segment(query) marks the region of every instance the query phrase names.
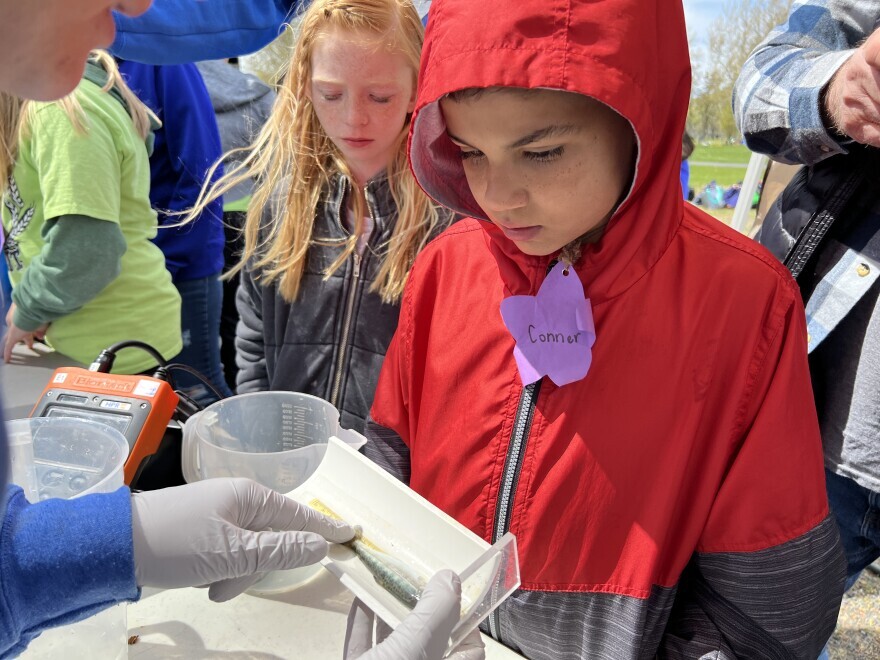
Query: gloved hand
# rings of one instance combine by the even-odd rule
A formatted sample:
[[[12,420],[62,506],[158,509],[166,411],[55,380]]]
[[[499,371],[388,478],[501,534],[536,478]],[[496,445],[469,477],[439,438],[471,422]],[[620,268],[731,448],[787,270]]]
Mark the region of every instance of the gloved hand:
[[[354,536],[353,528],[344,522],[332,520],[307,507],[250,480],[221,478],[207,480],[183,486],[133,494],[132,499],[135,574],[138,585],[168,588],[209,585],[209,599],[220,602],[236,596],[257,581],[263,572],[315,564],[328,553],[328,542],[346,542]]]
[[[459,620],[460,612],[461,582],[457,575],[450,570],[441,570],[428,582],[417,605],[398,627],[393,631],[359,600],[355,600],[349,613],[344,654],[346,660],[439,660],[446,650],[452,630]],[[456,649],[450,657],[456,660],[483,660],[486,653],[478,630],[474,630]],[[376,641],[380,643],[374,647],[373,639],[374,624],[376,628]]]

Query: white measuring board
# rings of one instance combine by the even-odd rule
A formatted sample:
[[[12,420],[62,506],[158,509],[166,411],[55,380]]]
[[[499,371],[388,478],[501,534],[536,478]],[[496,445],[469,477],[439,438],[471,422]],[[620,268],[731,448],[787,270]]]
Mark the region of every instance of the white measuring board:
[[[520,585],[515,537],[509,533],[493,546],[449,516],[365,457],[336,438],[331,438],[324,459],[312,476],[288,495],[304,504],[317,500],[349,523],[363,527],[363,536],[383,551],[406,564],[411,571],[426,581],[439,569],[450,568],[462,577],[462,617],[451,638],[453,647]],[[322,564],[391,627],[395,627],[409,612],[407,606],[379,585],[366,567],[348,546],[334,545]]]

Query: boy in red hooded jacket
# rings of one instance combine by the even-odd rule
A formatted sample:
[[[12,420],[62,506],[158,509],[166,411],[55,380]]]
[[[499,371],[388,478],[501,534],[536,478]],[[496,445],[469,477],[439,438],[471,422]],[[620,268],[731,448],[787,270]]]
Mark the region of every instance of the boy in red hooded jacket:
[[[824,492],[822,452],[808,373],[805,323],[798,290],[785,269],[764,250],[681,199],[677,174],[691,80],[682,4],[669,0],[510,0],[489,10],[473,0],[437,0],[432,6],[410,139],[412,167],[422,186],[435,200],[471,218],[452,226],[421,253],[409,277],[397,333],[387,355],[371,414],[369,455],[490,543],[509,530],[517,536],[523,586],[487,622],[490,635],[530,658],[815,658],[833,629],[842,594],[844,563]]]

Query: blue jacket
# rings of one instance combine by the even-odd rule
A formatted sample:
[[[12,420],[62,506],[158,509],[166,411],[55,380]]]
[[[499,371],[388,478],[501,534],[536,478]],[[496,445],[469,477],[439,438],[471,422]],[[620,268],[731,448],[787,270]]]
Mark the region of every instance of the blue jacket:
[[[0,532],[0,658],[17,656],[42,630],[83,619],[119,601],[138,599],[139,591],[135,581],[130,494],[126,487],[109,494],[97,494],[69,500],[50,499],[36,504],[28,504],[20,487],[5,485],[5,476],[0,482],[3,516]],[[0,423],[0,454],[5,458],[6,440]]]
[[[683,160],[680,169],[680,180],[682,188],[684,201],[689,199],[689,189],[690,171],[689,160]]]
[[[150,201],[159,216],[160,229],[154,241],[163,251],[168,269],[175,283],[194,280],[218,274],[223,270],[224,232],[222,222],[222,199],[214,200],[195,222],[179,227],[162,227],[180,222],[182,216],[168,215],[167,211],[184,211],[194,206],[209,168],[222,157],[222,148],[212,104],[200,73],[194,64],[159,66],[122,61],[119,67],[132,91],[162,120],[162,127],[156,130],[153,152],[150,157],[151,175]]]
[[[144,14],[136,18],[128,18],[116,13],[117,36],[110,51],[123,59],[160,64],[172,64],[237,56],[255,51],[272,41],[278,34],[282,25],[300,4],[300,0],[211,0],[203,3],[193,0],[155,0],[151,8]]]
[[[117,37],[110,49],[113,54],[123,59],[156,64],[174,64],[232,57],[247,54],[262,48],[278,36],[283,25],[294,17],[301,7],[308,4],[308,0],[154,0],[150,9],[140,17],[130,18],[116,14]],[[427,18],[430,0],[415,0],[414,5],[425,22]]]

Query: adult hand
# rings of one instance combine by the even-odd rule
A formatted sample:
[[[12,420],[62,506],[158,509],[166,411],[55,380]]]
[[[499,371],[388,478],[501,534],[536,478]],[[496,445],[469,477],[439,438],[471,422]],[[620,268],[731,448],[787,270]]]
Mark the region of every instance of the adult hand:
[[[289,569],[316,563],[326,556],[329,542],[345,542],[354,537],[354,530],[348,524],[325,517],[312,509],[248,479],[217,478],[173,488],[132,494],[135,575],[138,585],[168,588],[209,585],[209,599],[219,602],[235,597],[258,580],[265,571]]]
[[[880,30],[876,30],[868,39],[840,69],[831,80],[824,97],[824,108],[826,115],[837,130],[860,143],[880,147]]]
[[[6,320],[7,331],[4,339],[3,356],[5,363],[9,363],[11,359],[13,347],[17,344],[23,342],[32,350],[34,341],[43,339],[48,328],[48,324],[44,324],[32,331],[27,331],[17,327],[14,322],[15,303],[12,303],[7,313]]]
[[[457,575],[450,570],[440,570],[427,584],[417,605],[393,632],[362,603],[357,600],[353,603],[348,619],[344,656],[346,660],[440,660],[447,647],[452,630],[459,620],[460,612],[461,582]],[[455,660],[482,660],[485,656],[485,650],[478,630],[474,630],[449,657]],[[374,625],[377,629],[375,634],[378,645],[374,647]]]

